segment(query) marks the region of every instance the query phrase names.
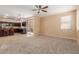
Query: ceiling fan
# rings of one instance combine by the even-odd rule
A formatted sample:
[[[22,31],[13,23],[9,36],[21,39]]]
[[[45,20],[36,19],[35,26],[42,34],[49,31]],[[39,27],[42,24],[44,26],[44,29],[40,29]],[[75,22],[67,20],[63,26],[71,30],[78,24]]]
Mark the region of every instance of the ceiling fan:
[[[36,8],[31,11],[37,11],[38,15],[41,11],[43,12],[47,12],[47,10],[45,10],[49,7],[48,6],[38,5],[33,6]]]

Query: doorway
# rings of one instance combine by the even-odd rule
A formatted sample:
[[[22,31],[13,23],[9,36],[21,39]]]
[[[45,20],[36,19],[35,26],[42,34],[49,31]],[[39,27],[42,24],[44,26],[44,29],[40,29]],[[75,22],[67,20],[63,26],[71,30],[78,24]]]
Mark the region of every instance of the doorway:
[[[31,18],[27,19],[26,24],[27,32],[27,36],[33,36],[34,35],[33,30],[33,22],[34,24],[33,19],[29,19]]]

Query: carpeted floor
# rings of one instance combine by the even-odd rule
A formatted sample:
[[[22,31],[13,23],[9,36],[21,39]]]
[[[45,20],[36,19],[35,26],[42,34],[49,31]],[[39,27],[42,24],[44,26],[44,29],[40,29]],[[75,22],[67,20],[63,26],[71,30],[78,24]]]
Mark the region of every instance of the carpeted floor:
[[[13,54],[60,54],[58,53],[62,54],[60,53],[68,54],[77,53],[78,55],[79,51],[79,47],[76,42],[77,41],[66,39],[64,39],[52,37],[39,36],[33,37],[29,37],[28,35],[28,38],[25,34],[23,35],[17,35],[4,37],[0,37],[0,53],[3,54],[4,52],[4,54],[8,53]]]

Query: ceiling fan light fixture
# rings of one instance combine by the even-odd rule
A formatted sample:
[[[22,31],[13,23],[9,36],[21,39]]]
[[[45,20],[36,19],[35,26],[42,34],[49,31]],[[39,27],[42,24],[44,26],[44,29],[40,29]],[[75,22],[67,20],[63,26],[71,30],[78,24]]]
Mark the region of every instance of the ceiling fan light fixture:
[[[40,14],[41,10],[43,12],[47,12],[47,10],[45,10],[49,7],[47,6],[42,7],[44,6],[42,5],[35,5],[35,9],[31,10],[33,11],[37,11],[37,14]]]

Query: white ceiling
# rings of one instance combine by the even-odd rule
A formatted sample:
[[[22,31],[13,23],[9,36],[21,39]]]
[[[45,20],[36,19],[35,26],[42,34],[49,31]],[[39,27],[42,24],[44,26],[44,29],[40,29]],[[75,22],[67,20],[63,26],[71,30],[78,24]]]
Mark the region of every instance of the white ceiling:
[[[34,9],[33,5],[0,5],[0,14],[1,16],[5,15],[12,16],[16,17],[18,14],[21,14],[21,16],[26,17],[28,17],[36,15],[36,12],[32,11],[32,9]],[[76,9],[76,6],[72,5],[74,6],[69,5],[71,6],[67,5],[48,5],[48,9],[47,10],[48,12],[47,13],[41,12],[40,16],[41,14],[41,16],[52,15],[63,12],[70,11]]]

